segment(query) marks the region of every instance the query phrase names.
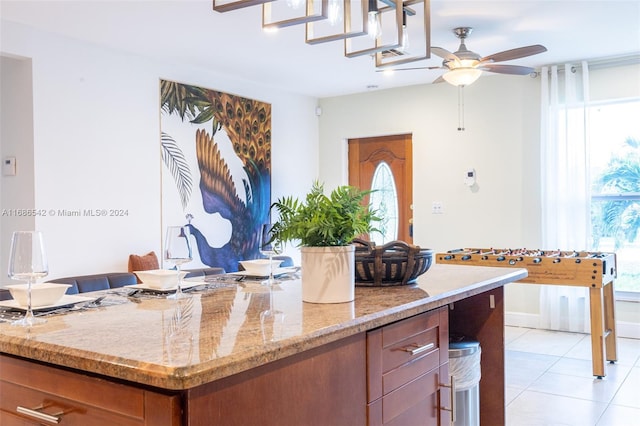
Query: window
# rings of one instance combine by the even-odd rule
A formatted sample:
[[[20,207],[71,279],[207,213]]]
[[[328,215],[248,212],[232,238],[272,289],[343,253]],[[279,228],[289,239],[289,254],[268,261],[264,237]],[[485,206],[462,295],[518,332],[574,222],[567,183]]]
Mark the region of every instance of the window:
[[[640,122],[640,98],[626,101],[592,104],[589,109],[591,198],[592,247],[594,251],[616,252],[618,273],[616,281],[616,290],[622,296],[640,297]]]
[[[381,233],[371,233],[371,239],[378,245],[384,244],[397,239],[398,229],[398,208],[397,193],[392,171],[388,164],[383,161],[378,164],[375,171],[372,179],[371,188],[373,191],[370,197],[370,203],[373,208],[378,211],[378,216],[383,219],[376,225]]]

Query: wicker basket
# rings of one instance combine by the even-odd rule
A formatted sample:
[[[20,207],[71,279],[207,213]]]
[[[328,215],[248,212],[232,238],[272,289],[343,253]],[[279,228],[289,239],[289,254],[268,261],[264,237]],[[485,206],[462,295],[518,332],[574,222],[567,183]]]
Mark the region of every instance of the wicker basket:
[[[418,246],[408,244],[402,241],[394,241],[378,247],[374,244],[357,238],[353,243],[356,247],[355,258],[355,282],[357,286],[391,286],[413,284],[418,276],[426,272],[432,264],[433,250],[427,249],[422,249]]]

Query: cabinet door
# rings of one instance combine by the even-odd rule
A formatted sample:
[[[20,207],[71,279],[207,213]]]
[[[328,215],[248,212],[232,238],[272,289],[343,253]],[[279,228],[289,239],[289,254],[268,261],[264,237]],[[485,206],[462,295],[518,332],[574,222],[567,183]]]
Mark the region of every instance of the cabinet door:
[[[369,404],[368,411],[369,426],[437,426],[440,414],[439,399],[439,369],[436,368]]]

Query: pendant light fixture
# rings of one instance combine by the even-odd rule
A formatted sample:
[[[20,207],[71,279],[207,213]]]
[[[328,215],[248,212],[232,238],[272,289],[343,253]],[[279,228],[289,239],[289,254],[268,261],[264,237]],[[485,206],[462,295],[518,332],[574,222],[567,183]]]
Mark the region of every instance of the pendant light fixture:
[[[299,24],[326,19],[328,14],[328,5],[327,0],[303,0],[301,4],[305,4],[304,10],[299,12],[294,16],[290,16],[290,11],[295,9],[281,2],[275,1],[266,2],[262,6],[263,11],[262,24],[264,30],[270,29],[283,28]],[[299,3],[301,0],[293,0]],[[282,8],[290,10],[282,10]]]
[[[343,7],[342,0],[329,0],[328,9],[328,20],[330,25],[333,26],[337,25],[343,21]]]
[[[409,32],[407,26],[407,13],[404,9],[403,11],[402,26],[402,40],[400,50],[403,52],[408,52],[409,50],[410,43],[409,36]]]
[[[397,48],[389,48],[382,51],[378,51],[375,55],[375,65],[378,70],[384,70],[389,68],[402,66],[408,64],[426,60],[431,57],[430,16],[430,0],[405,0],[403,3],[403,9],[399,19],[400,31],[400,41]]]
[[[399,49],[402,42],[402,18],[403,8],[398,8],[385,5],[381,7],[378,4],[378,0],[369,0],[367,10],[368,16],[368,20],[372,20],[375,16],[376,27],[381,28],[380,24],[384,24],[384,34],[378,33],[379,34],[374,40],[372,37],[372,27],[369,22],[367,28],[369,37],[345,39],[345,56],[350,58],[363,55],[374,56],[378,52],[388,51],[394,49]],[[386,0],[389,2],[395,6],[395,3],[391,0]]]
[[[367,35],[367,10],[366,5],[360,0],[329,0],[330,2],[337,1],[341,5],[332,9],[331,2],[329,5],[329,20],[324,20],[314,21],[306,23],[305,34],[305,42],[308,44],[316,44],[353,38]],[[339,13],[335,24],[331,24],[331,14],[337,12]]]
[[[381,15],[377,5],[377,0],[368,0],[368,25],[367,30],[369,37],[375,40],[379,38],[382,34]]]
[[[345,40],[344,56],[351,58],[366,55],[376,57],[376,68],[411,62],[430,58],[430,0],[287,0],[283,2],[272,0],[213,0],[213,10],[221,13],[258,5],[262,6],[262,26],[264,30],[274,30],[299,24],[305,23],[305,41],[309,44],[316,44],[330,41]],[[407,52],[409,47],[409,35],[407,17],[416,15],[416,7],[422,10],[423,17],[424,39],[417,40],[418,50],[424,52],[417,55],[405,55],[398,61],[386,62],[382,60],[381,52]],[[350,42],[359,39],[354,45]],[[297,9],[297,13],[291,13]],[[366,34],[370,37],[362,37]],[[424,42],[424,48],[420,45]]]

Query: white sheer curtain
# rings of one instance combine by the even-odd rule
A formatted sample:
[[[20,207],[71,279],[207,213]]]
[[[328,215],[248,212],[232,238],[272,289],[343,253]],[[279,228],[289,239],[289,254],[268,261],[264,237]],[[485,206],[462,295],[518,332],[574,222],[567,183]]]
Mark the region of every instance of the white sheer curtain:
[[[542,237],[543,249],[584,250],[589,249],[590,233],[590,189],[588,147],[588,112],[589,90],[588,63],[566,64],[561,71],[557,66],[543,68],[541,73],[542,83],[541,115],[542,215]],[[588,288],[550,285],[542,285],[541,289],[540,308],[540,324],[542,328],[580,332],[590,332]]]

